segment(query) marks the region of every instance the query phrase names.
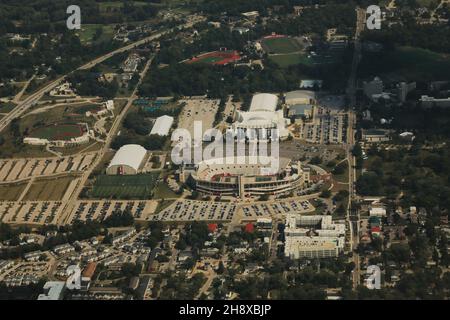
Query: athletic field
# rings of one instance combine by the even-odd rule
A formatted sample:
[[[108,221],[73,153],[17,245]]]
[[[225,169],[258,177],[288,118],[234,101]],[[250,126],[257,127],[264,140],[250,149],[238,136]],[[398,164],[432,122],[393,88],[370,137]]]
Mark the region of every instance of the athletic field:
[[[300,51],[302,47],[298,40],[294,38],[285,36],[269,36],[261,39],[261,44],[264,50],[269,54],[288,54]]]
[[[224,65],[238,61],[241,57],[237,51],[226,50],[228,51],[216,51],[203,54],[200,55],[195,57],[188,61],[186,62],[189,63],[204,63],[212,65]]]
[[[91,195],[96,198],[107,199],[149,199],[159,177],[159,173],[149,173],[151,174],[127,175],[104,175],[98,176],[94,184]]]
[[[45,139],[50,140],[69,140],[76,137],[82,136],[84,133],[82,125],[78,124],[56,124],[34,129],[30,134],[30,137]]]

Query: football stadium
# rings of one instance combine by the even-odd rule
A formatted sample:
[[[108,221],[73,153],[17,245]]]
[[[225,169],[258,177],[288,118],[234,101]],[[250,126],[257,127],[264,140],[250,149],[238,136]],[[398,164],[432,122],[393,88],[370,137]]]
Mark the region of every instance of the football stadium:
[[[231,196],[243,198],[251,196],[272,195],[276,195],[289,194],[293,189],[302,188],[309,180],[309,171],[302,169],[300,162],[291,163],[291,160],[287,158],[281,158],[277,159],[270,157],[231,157],[219,159],[211,159],[200,162],[190,173],[190,178],[195,184],[195,189],[201,193],[218,196]],[[274,164],[276,160],[278,164],[276,171],[271,169],[270,164]]]

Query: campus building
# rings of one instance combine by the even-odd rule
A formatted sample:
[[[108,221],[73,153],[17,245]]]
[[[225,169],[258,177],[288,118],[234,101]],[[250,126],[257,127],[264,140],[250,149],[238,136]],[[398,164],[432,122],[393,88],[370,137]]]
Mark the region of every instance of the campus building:
[[[170,116],[164,115],[162,116],[157,118],[154,124],[150,133],[150,135],[152,135],[167,136],[174,122],[174,118]]]
[[[123,146],[117,151],[106,170],[107,175],[132,175],[136,174],[141,170],[143,165],[145,164],[145,160],[147,153],[146,149],[139,145],[133,144]]]
[[[283,110],[276,110],[278,103],[278,98],[275,94],[261,93],[253,96],[249,110],[248,112],[237,111],[236,119],[231,128],[236,136],[240,132],[244,133],[251,140],[267,140],[271,138],[272,130],[278,129],[279,139],[285,139],[289,136],[289,132],[286,127],[289,123],[289,119],[284,118]]]
[[[270,165],[275,159],[268,157],[230,157],[221,159],[220,163],[217,159],[204,160],[197,165],[194,171],[190,171],[190,177],[195,184],[196,190],[205,194],[220,196],[233,196],[244,198],[248,196],[277,195],[286,194],[297,188],[300,188],[309,182],[309,171],[302,169],[300,162],[291,163],[290,159],[284,158],[276,159],[279,163],[278,168],[274,170],[270,169]]]
[[[332,221],[332,215],[323,215],[303,216],[296,214],[288,214],[286,218],[286,227],[284,231],[285,235],[285,256],[291,259],[310,258],[322,258],[337,257],[343,251],[345,242],[345,223],[336,223]]]

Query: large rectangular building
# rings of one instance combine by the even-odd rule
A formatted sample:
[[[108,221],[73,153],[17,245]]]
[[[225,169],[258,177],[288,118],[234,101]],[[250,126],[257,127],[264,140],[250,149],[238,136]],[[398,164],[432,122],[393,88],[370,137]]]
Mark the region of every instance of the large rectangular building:
[[[285,256],[291,259],[307,258],[307,259],[336,257],[344,250],[345,236],[345,223],[333,223],[331,215],[325,215],[301,216],[297,214],[288,214],[286,218],[285,239]]]

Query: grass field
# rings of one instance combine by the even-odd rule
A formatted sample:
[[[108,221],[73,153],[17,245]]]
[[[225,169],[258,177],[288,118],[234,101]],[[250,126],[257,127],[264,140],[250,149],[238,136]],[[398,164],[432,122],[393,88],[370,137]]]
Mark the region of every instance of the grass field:
[[[25,188],[26,187],[26,183],[23,183],[19,184],[0,185],[0,200],[5,201],[16,201]]]
[[[60,178],[36,180],[32,185],[26,194],[23,200],[35,201],[39,200],[44,201],[56,201],[62,199],[68,186],[73,179],[74,178],[70,176],[66,176]]]
[[[11,102],[7,102],[9,103],[0,103],[0,113],[9,113],[16,105],[13,103]]]
[[[30,137],[41,138],[51,140],[69,140],[76,137],[83,135],[83,126],[76,124],[57,124],[53,125],[41,127],[35,129],[30,133]]]
[[[98,28],[102,28],[102,32],[101,36],[96,40],[100,42],[103,41],[108,41],[112,39],[114,34],[114,25],[89,24],[83,24],[79,34],[80,42],[85,43],[92,42]]]
[[[158,179],[160,173],[152,173],[150,174],[146,174],[122,176],[104,175],[97,177],[92,190],[91,195],[96,198],[109,199],[142,199],[150,197]]]
[[[371,74],[384,75],[393,81],[401,81],[399,80],[414,81],[447,80],[450,73],[450,56],[441,54],[429,50],[412,47],[398,47],[395,50],[372,54],[365,53],[361,62],[361,77]]]
[[[169,188],[167,184],[163,182],[159,182],[156,187],[154,193],[154,199],[161,199],[172,198],[176,198],[181,197],[178,195]]]
[[[275,55],[269,56],[270,61],[271,60],[280,66],[280,67],[285,68],[294,65],[299,64],[312,65],[312,59],[307,57],[307,55],[302,53],[295,53],[291,54]]]
[[[270,54],[287,54],[296,52],[301,51],[302,47],[298,41],[294,38],[288,37],[275,37],[273,38],[266,38],[261,41],[263,47],[266,52]]]

